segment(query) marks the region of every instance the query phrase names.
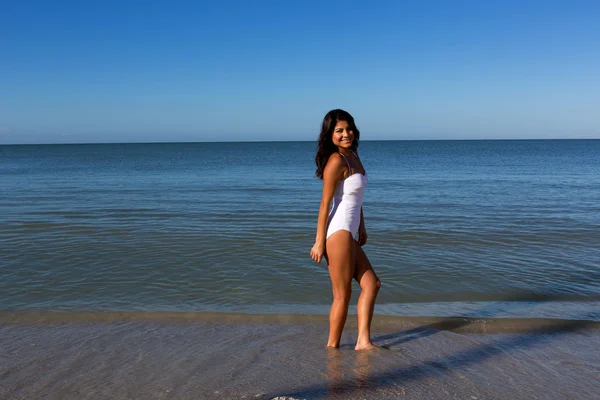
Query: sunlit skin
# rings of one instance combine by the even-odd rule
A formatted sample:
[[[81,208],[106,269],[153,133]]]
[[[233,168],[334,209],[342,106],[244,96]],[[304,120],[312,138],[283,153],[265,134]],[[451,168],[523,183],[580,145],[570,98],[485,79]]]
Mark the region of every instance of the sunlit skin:
[[[338,183],[356,173],[366,174],[358,156],[351,149],[354,139],[354,134],[346,121],[338,121],[332,133],[332,142],[338,148],[338,152],[331,155],[323,172],[323,190],[317,225],[317,233],[315,243],[311,250],[312,259],[320,263],[322,258],[326,258],[332,284],[333,300],[330,312],[330,328],[327,347],[339,348],[341,336],[347,317],[352,288],[352,278],[359,283],[361,290],[357,305],[358,321],[358,337],[355,350],[367,350],[375,348],[370,339],[370,330],[376,297],[380,287],[380,282],[361,246],[366,244],[368,235],[365,228],[362,207],[358,235],[358,241],[354,240],[350,232],[343,230],[339,230],[326,239],[327,221],[330,208]],[[350,170],[342,157],[339,153],[343,153],[350,165]]]
[[[338,151],[346,156],[349,156],[351,152],[351,147],[353,143],[354,139],[354,135],[353,131],[349,127],[348,122],[344,121],[338,121],[334,129],[332,136],[332,141],[334,145],[338,147]]]

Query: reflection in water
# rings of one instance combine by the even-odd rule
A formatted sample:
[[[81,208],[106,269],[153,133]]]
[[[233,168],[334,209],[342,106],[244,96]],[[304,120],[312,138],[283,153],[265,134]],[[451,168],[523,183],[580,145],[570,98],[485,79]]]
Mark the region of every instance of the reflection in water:
[[[353,351],[349,353],[344,352],[337,349],[327,349],[327,370],[326,374],[327,388],[327,398],[339,399],[348,397],[348,393],[371,389],[376,386],[375,377],[371,376],[371,372],[376,358],[376,351]]]
[[[358,389],[367,389],[371,386],[370,373],[372,361],[372,351],[357,351],[355,357],[355,366],[354,370],[356,378],[356,385]]]
[[[343,374],[342,372],[343,364],[342,353],[338,349],[328,348],[327,351],[327,371],[326,375],[327,381],[327,398],[341,398],[344,392]]]

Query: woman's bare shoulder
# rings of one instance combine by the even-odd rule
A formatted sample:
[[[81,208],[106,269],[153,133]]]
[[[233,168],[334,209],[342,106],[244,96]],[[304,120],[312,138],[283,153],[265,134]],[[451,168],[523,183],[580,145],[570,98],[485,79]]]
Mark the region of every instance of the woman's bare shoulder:
[[[324,170],[324,174],[332,175],[337,176],[343,175],[344,170],[346,165],[342,158],[342,157],[338,152],[331,154],[326,165]]]
[[[339,167],[344,165],[344,163],[341,154],[337,152],[330,154],[328,161],[326,165],[326,168],[331,167],[335,169],[338,169]]]

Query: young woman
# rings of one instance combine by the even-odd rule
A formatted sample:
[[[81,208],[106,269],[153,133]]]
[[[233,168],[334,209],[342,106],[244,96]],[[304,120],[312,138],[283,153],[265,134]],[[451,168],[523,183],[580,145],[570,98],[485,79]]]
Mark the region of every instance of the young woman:
[[[327,346],[337,348],[340,344],[340,339],[347,316],[353,278],[360,284],[361,292],[357,305],[358,319],[358,337],[355,350],[366,350],[374,348],[370,338],[370,329],[376,297],[380,287],[380,282],[361,246],[367,242],[367,237],[362,210],[363,194],[368,179],[357,153],[360,134],[351,115],[345,111],[337,109],[327,113],[323,121],[315,159],[317,168],[316,175],[323,180],[323,189],[318,218],[316,240],[311,252],[311,258],[319,263],[324,256],[327,260],[333,291],[333,301],[330,313],[330,328]]]

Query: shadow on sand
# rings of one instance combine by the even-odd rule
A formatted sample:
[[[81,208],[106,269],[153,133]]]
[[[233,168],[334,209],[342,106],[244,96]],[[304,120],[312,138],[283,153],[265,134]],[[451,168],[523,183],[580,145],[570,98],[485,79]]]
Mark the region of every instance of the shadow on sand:
[[[309,386],[291,391],[285,395],[295,398],[305,399],[329,397],[343,398],[357,392],[376,388],[397,387],[403,383],[426,378],[437,374],[472,365],[511,351],[542,344],[559,335],[572,333],[591,328],[597,329],[600,323],[593,320],[594,314],[580,316],[578,320],[544,320],[509,336],[505,335],[490,344],[483,344],[477,348],[442,357],[416,365],[405,366],[375,374],[369,374],[368,356],[358,355],[357,360],[363,364],[362,373],[357,373],[357,377],[329,379],[321,384]],[[394,333],[374,337],[372,342],[388,349],[415,340],[427,337],[443,331],[463,331],[480,315],[490,315],[490,309],[497,309],[493,303],[465,317],[455,317],[443,319],[438,322]],[[526,293],[506,300],[515,302],[513,309],[526,307],[531,299]],[[328,370],[341,368],[341,355],[328,354]],[[556,297],[548,296],[541,301],[554,301]],[[536,303],[541,300],[536,297]]]

